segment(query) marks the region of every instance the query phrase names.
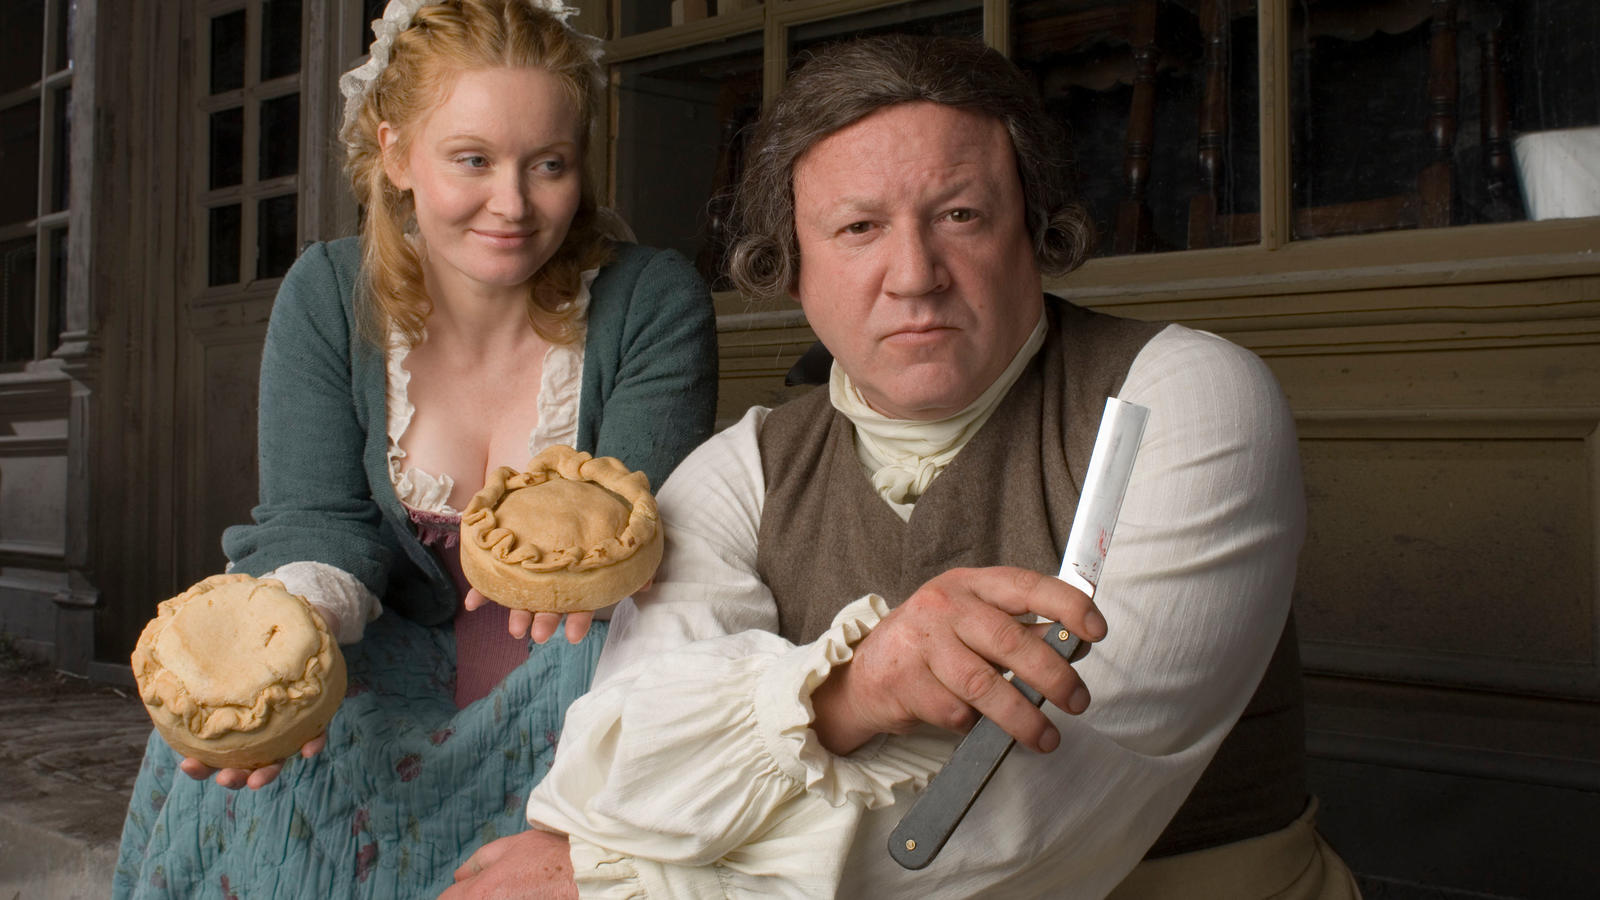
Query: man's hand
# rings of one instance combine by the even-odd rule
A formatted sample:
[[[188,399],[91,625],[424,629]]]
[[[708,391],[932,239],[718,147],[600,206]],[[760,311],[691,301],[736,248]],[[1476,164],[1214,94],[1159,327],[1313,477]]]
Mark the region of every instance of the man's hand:
[[[197,759],[185,757],[178,768],[194,780],[204,780],[215,774],[216,783],[221,787],[232,789],[248,787],[252,790],[258,790],[273,782],[282,771],[283,762],[253,770],[234,768],[212,769]],[[308,759],[323,749],[326,743],[326,734],[321,734],[306,743],[301,747],[300,756]]]
[[[1090,694],[1070,665],[1029,628],[1012,617],[1032,613],[1060,623],[1087,642],[1104,638],[1107,624],[1092,602],[1081,592],[1054,578],[1022,568],[951,569],[926,583],[871,631],[846,665],[834,669],[813,694],[814,727],[823,746],[837,754],[849,753],[878,733],[906,733],[922,721],[957,732],[969,729],[982,714],[1026,746],[1045,753],[1059,745],[1060,735],[1046,717],[1001,676],[1004,669],[1012,671],[1057,706],[1076,715],[1088,707]]]
[[[531,829],[521,833],[496,840],[480,848],[454,873],[455,884],[440,895],[440,900],[469,900],[473,898],[523,898],[542,900],[546,898],[577,898],[578,894],[570,861],[569,844],[565,835]]]
[[[543,644],[553,636],[562,620],[562,613],[536,613],[514,609],[509,612],[508,633],[519,639],[531,636],[536,643]],[[569,643],[578,644],[586,635],[594,618],[592,612],[566,613],[565,636]],[[473,587],[463,600],[466,610],[474,610],[492,601]]]

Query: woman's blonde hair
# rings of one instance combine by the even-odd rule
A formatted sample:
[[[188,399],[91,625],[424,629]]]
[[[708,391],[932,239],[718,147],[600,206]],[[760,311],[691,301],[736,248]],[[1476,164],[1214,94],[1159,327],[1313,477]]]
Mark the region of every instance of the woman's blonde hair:
[[[420,8],[409,27],[396,36],[389,60],[345,132],[346,168],[356,200],[365,207],[361,231],[363,261],[361,319],[363,334],[381,346],[393,329],[411,346],[421,339],[432,302],[425,290],[421,257],[406,233],[415,226],[412,193],[398,189],[386,174],[379,125],[387,121],[397,134],[391,152],[405,156],[417,125],[446,97],[460,72],[482,69],[539,67],[557,76],[578,113],[580,153],[585,159],[593,121],[601,102],[602,76],[592,54],[594,40],[571,29],[559,19],[526,0],[448,0]],[[582,271],[605,264],[617,234],[610,218],[598,207],[593,179],[583,172],[580,204],[563,243],[531,280],[527,316],[539,335],[552,343],[571,343],[582,336],[582,314],[571,302],[580,291]]]

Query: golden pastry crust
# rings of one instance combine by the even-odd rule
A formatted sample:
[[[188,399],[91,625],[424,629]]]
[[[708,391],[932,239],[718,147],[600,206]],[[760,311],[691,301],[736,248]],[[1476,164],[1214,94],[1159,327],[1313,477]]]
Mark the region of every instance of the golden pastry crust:
[[[461,563],[470,585],[497,603],[515,609],[562,613],[591,610],[613,604],[644,586],[654,574],[662,556],[663,534],[656,503],[643,472],[630,472],[619,460],[608,457],[596,458],[567,446],[553,445],[537,454],[523,473],[501,466],[472,499],[461,517]]]
[[[323,621],[302,597],[289,593],[279,581],[238,574],[213,575],[158,606],[157,616],[144,628],[132,656],[132,666],[141,697],[159,733],[174,750],[214,768],[257,768],[284,760],[327,728],[346,692],[346,672],[342,654]]]

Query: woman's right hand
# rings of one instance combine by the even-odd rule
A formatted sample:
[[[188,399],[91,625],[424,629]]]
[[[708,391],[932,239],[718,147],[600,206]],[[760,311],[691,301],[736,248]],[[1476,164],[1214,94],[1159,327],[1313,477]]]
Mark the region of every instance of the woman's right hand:
[[[561,622],[563,614],[555,613],[534,613],[524,610],[510,610],[508,629],[511,636],[519,639],[531,637],[536,643],[543,644],[553,636]],[[569,643],[578,644],[586,635],[594,618],[592,612],[566,613],[565,636]],[[470,588],[464,599],[464,606],[470,612],[492,601],[474,588]]]
[[[185,757],[179,767],[183,773],[196,780],[204,780],[214,775],[218,786],[234,790],[247,786],[252,790],[258,790],[273,782],[283,769],[283,762],[252,770],[236,768],[213,769],[197,759]],[[322,750],[327,742],[325,732],[305,743],[300,750],[301,757],[308,759]]]
[[[563,618],[563,614],[553,613],[531,613],[521,610],[512,612],[510,627],[513,634],[519,636],[526,632],[536,643],[543,644],[554,635]],[[565,614],[565,636],[568,642],[574,644],[579,643],[586,636],[593,619],[593,613],[588,611]]]

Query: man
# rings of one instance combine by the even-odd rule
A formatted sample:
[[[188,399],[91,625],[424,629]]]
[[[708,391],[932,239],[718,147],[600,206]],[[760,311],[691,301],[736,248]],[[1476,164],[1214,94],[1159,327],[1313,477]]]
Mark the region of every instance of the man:
[[[463,868],[461,888],[510,883],[514,865],[550,867],[591,895],[708,896],[1355,897],[1349,872],[1315,835],[1302,781],[1299,681],[1288,602],[1305,519],[1292,417],[1268,370],[1255,356],[1208,334],[1091,314],[1040,294],[1040,273],[1063,274],[1081,261],[1088,229],[1056,154],[1060,145],[1022,75],[994,51],[962,41],[883,37],[827,50],[797,74],[769,112],[749,151],[732,272],[748,295],[792,294],[835,359],[829,387],[772,412],[758,409],[693,453],[659,492],[670,543],[654,588],[618,609],[592,693],[570,709],[554,767],[529,801],[530,834],[489,846]],[[1111,552],[1094,601],[1045,574],[1057,569],[1104,399],[1112,394],[1150,407],[1150,417]],[[980,713],[1021,741],[933,865],[904,871],[886,855],[887,834]],[[1017,618],[1037,613],[1098,644],[1072,667]],[[1050,701],[1036,710],[1000,675],[1010,669]]]

